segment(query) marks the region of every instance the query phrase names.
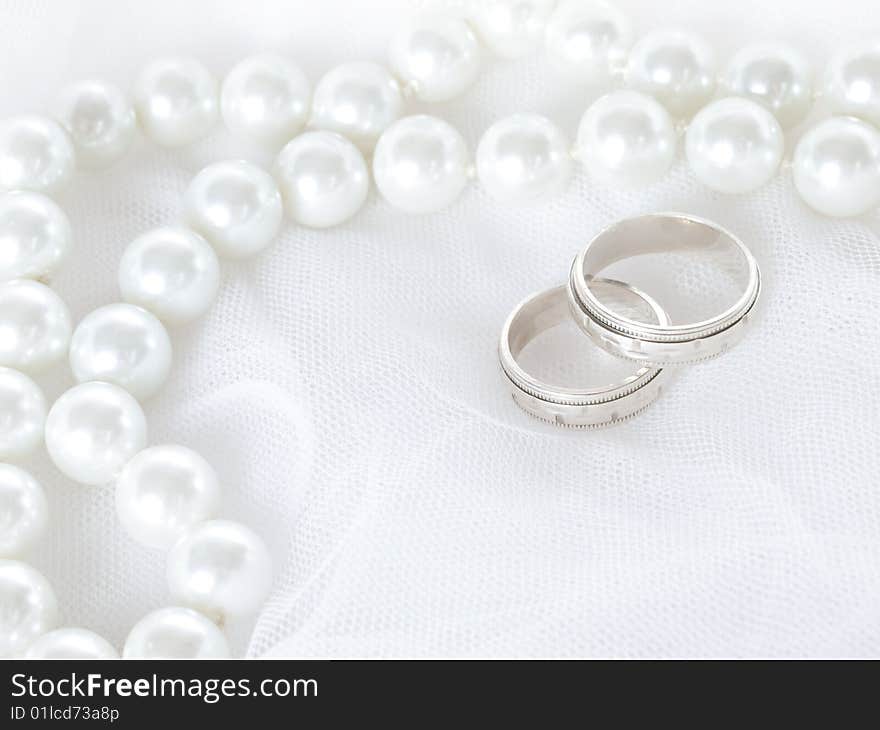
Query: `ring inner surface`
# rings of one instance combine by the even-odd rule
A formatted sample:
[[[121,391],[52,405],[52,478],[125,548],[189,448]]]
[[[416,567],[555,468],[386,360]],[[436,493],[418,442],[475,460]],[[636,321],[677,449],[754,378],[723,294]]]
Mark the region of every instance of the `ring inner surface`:
[[[740,303],[749,286],[750,274],[749,260],[740,243],[725,231],[700,221],[672,215],[649,215],[623,221],[601,233],[592,242],[583,259],[583,271],[591,291],[601,301],[590,278],[599,274],[627,282],[644,291],[660,302],[674,324],[708,321],[725,314]],[[605,305],[613,315],[641,324],[654,324],[651,320]]]
[[[610,355],[597,346],[579,330],[572,320],[568,305],[566,286],[561,286],[536,295],[523,306],[511,322],[508,343],[513,359],[525,375],[536,383],[560,393],[597,395],[613,391],[642,377],[649,377],[650,367],[636,368],[635,364]],[[658,322],[659,318],[649,302],[625,284],[608,280],[600,279],[593,282],[598,296],[608,306]]]

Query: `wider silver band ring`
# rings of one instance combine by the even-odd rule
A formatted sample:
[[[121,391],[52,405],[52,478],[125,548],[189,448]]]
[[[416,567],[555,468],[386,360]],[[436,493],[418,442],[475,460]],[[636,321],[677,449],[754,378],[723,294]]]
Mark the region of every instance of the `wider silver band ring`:
[[[602,347],[613,354],[654,366],[677,365],[702,361],[721,354],[738,342],[760,293],[761,279],[757,261],[742,241],[719,225],[703,219],[678,213],[644,215],[618,222],[599,233],[575,259],[570,272],[568,295],[572,314],[579,327]],[[592,289],[596,276],[613,263],[638,255],[676,251],[703,251],[720,247],[732,247],[743,259],[745,276],[741,296],[726,310],[708,319],[690,324],[646,323],[623,316],[603,303]]]
[[[519,304],[509,316],[502,330],[499,346],[499,358],[516,403],[529,413],[543,420],[564,426],[587,428],[610,425],[626,419],[640,412],[658,397],[670,372],[657,368],[643,366],[621,382],[609,386],[590,388],[569,388],[547,383],[524,370],[517,359],[526,345],[540,334],[568,319],[567,286],[559,286],[531,296]],[[668,324],[668,317],[660,305],[643,293],[624,283],[603,279],[594,279],[591,283],[599,293],[624,293],[649,307],[659,324]]]

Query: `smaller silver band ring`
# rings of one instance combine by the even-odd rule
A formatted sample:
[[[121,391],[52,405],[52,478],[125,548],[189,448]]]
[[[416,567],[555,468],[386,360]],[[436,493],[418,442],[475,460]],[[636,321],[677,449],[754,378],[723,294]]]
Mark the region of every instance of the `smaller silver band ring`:
[[[541,333],[566,321],[569,316],[567,286],[559,286],[528,297],[512,311],[502,330],[499,346],[499,359],[504,373],[509,381],[515,402],[527,412],[543,420],[563,426],[586,428],[610,425],[626,419],[640,412],[658,397],[668,377],[668,371],[644,366],[621,382],[610,386],[591,388],[568,388],[547,383],[526,372],[518,362],[518,358],[525,346]],[[668,317],[662,308],[645,294],[626,284],[612,280],[596,279],[591,284],[598,289],[607,288],[625,290],[649,306],[659,323],[668,323]]]
[[[640,216],[624,220],[601,231],[575,259],[571,269],[568,294],[573,316],[580,328],[602,347],[613,354],[659,367],[704,361],[723,353],[739,341],[761,291],[761,278],[757,261],[742,241],[725,229],[710,221],[679,213],[665,213]],[[615,262],[638,255],[676,251],[702,251],[715,249],[720,246],[731,247],[744,259],[746,275],[742,294],[728,309],[706,320],[687,324],[660,324],[639,322],[616,313],[600,301],[591,288],[594,277]]]

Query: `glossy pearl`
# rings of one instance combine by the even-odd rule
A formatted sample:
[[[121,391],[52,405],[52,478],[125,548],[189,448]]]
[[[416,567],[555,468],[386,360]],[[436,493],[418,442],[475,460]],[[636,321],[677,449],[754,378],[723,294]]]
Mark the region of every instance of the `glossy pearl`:
[[[676,136],[671,117],[664,107],[652,98],[639,92],[627,91],[616,91],[601,97],[588,108],[579,124],[577,142],[577,156],[594,179],[614,187],[636,187],[649,184],[661,178],[669,169],[675,157]]]
[[[0,460],[12,460],[24,458],[36,449],[43,441],[43,432],[47,410],[46,400],[41,390],[34,381],[22,373],[6,367],[0,367]]]
[[[622,69],[633,41],[632,27],[627,17],[609,4],[587,0],[562,0],[548,20],[545,32],[545,46],[551,65],[560,73],[576,80],[592,83],[605,82],[616,69]]]
[[[125,250],[120,261],[119,284],[123,299],[127,302],[145,308],[170,325],[184,324],[204,314],[214,301],[219,287],[220,273],[217,256],[208,242],[196,233],[181,227],[165,227],[148,232],[134,240]]]
[[[569,153],[569,145],[562,131],[552,122],[546,118],[535,114],[516,114],[494,123],[483,135],[477,148],[476,165],[480,182],[491,196],[499,200],[510,203],[522,203],[546,197],[564,188],[571,175],[572,159]]]
[[[130,458],[147,445],[147,423],[142,409],[134,397],[118,386],[107,383],[92,382],[78,385],[65,392],[50,409],[45,428],[45,439],[49,456],[60,471],[73,480],[88,485],[102,485],[111,482]]]
[[[271,589],[272,577],[271,559],[266,545],[254,531],[238,523],[225,520],[214,520],[196,525],[177,542],[169,553],[167,570],[169,589],[174,600],[214,618],[238,617],[251,614],[261,606]]]
[[[101,381],[118,385],[140,400],[145,400],[155,394],[166,381],[171,369],[172,357],[171,341],[163,325],[154,315],[142,308],[127,303],[117,303],[102,307],[86,315],[76,328],[71,340],[69,357],[73,375],[78,382]]]
[[[57,193],[69,183],[75,171],[75,153],[72,141],[66,131],[55,121],[47,117],[32,115],[23,115],[0,121],[0,192],[19,189],[50,194]]]
[[[38,193],[24,192],[14,192],[0,195],[0,281],[16,278],[39,278],[53,273],[66,258],[71,248],[72,231],[68,218],[59,206],[46,196]]]
[[[229,161],[212,164],[200,171],[189,185],[184,196],[184,214],[187,223],[210,242],[219,256],[232,259],[243,259],[257,254],[274,240],[281,226],[283,215],[282,198],[274,179],[262,169],[246,161]]]
[[[812,105],[812,69],[807,59],[798,51],[788,46],[779,44],[761,44],[743,48],[731,58],[721,78],[721,85],[727,95],[747,98],[762,105],[774,114],[783,128],[795,126],[806,116]]]
[[[556,0],[486,0],[474,4],[473,19],[479,35],[484,44],[497,56],[510,59],[519,58],[537,49],[541,43],[547,22],[556,4]]]
[[[757,189],[771,179],[778,169],[784,150],[784,139],[780,125],[769,111],[754,102],[739,98],[726,98],[712,103],[699,112],[691,122],[686,135],[686,152],[689,165],[697,178],[708,187],[719,192],[731,194],[745,193]]]
[[[29,372],[39,372],[60,360],[66,353],[70,339],[72,326],[68,307],[48,286],[29,280],[14,280],[0,283],[0,366],[6,366]]]
[[[851,45],[831,59],[824,75],[823,86],[824,95],[832,111],[836,113],[857,116],[880,127],[880,40],[869,43]]]
[[[218,118],[218,84],[212,74],[199,61],[188,58],[166,58],[154,61],[143,70],[134,86],[134,104],[139,122],[146,136],[159,145],[167,147],[178,147],[193,143],[205,137],[210,133]]]
[[[154,611],[143,618],[133,627],[125,641],[122,658],[129,659],[216,659],[229,658],[231,654],[226,638],[217,626],[206,617],[190,609],[177,607],[170,607]]]
[[[802,199],[814,209],[826,215],[837,217],[862,215],[880,205],[880,130],[860,120],[848,117],[838,117],[823,121],[805,133],[796,146],[793,161],[794,183]]]
[[[400,116],[403,106],[401,92],[398,82],[384,66],[369,62],[354,62],[338,66],[327,73],[318,83],[315,90],[312,108],[311,126],[339,133],[352,140],[365,154],[372,150],[381,133]]]
[[[221,94],[221,112],[227,128],[235,134],[271,146],[278,146],[288,141],[302,129],[307,119],[311,95],[310,83],[300,67],[284,57],[271,54],[260,54],[246,59],[237,64],[224,79]]]
[[[94,632],[81,628],[59,628],[41,636],[29,646],[24,656],[28,659],[117,659],[119,655],[115,648],[105,639]]]
[[[48,520],[48,506],[45,494],[39,483],[27,472],[15,466],[7,464],[0,464],[0,558],[9,558],[20,557],[38,543],[45,533]]]
[[[280,188],[288,216],[297,223],[316,228],[323,228],[339,224],[353,216],[365,203],[369,189],[369,175],[363,155],[352,142],[333,132],[320,131],[303,133],[282,148],[275,165],[274,172]]]
[[[61,94],[57,107],[57,116],[70,135],[76,151],[77,163],[88,168],[103,168],[121,159],[130,148],[134,140],[136,129],[136,116],[132,106],[118,87],[102,81],[83,81],[67,87]]]
[[[700,37],[690,33],[674,30],[662,30],[649,33],[637,42],[631,50],[625,76],[627,85],[631,88],[653,96],[675,117],[689,117],[709,101],[715,88],[716,66],[715,55],[710,45]]]
[[[221,494],[217,474],[207,461],[191,449],[176,445],[164,445],[149,448],[137,454],[125,465],[117,481],[115,496],[117,514],[124,528],[133,539],[148,547],[167,548],[173,545],[180,536],[193,526],[214,516],[218,510]]]
[[[373,160],[374,179],[381,194],[395,207],[410,213],[424,213],[436,211],[448,206],[459,196],[467,184],[469,157],[464,139],[456,129],[442,119],[426,115],[417,115],[401,119],[386,130],[378,141]]]
[[[393,36],[390,45],[390,60],[391,68],[403,82],[411,87],[420,100],[428,102],[448,101],[460,95],[473,84],[479,73],[481,61],[480,47],[475,35],[466,22],[459,18],[429,14],[408,23]]]
[[[38,572],[24,563],[10,560],[0,560],[0,657],[19,657],[36,638],[54,628],[58,621],[58,606],[55,594],[47,580]]]

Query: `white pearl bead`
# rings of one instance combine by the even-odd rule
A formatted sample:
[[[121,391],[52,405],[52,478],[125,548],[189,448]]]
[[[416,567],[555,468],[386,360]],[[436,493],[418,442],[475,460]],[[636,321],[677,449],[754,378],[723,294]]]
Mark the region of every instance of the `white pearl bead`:
[[[69,183],[75,170],[75,153],[73,143],[65,130],[55,121],[47,117],[32,115],[23,115],[0,121],[0,192],[16,189],[21,189],[53,194],[58,192]]]
[[[485,0],[475,4],[473,11],[473,19],[480,38],[491,51],[500,57],[510,59],[522,57],[540,47],[547,22],[556,4],[556,0]]]
[[[400,116],[403,106],[401,92],[398,82],[384,66],[369,62],[354,62],[337,66],[320,79],[315,89],[312,109],[311,126],[340,133],[356,144],[362,152],[367,153],[372,150],[381,133]]]
[[[627,85],[634,89],[653,96],[675,117],[689,117],[710,100],[715,87],[716,65],[714,52],[709,44],[700,37],[690,33],[674,30],[660,30],[649,33],[639,40],[631,50],[625,76]]]
[[[861,215],[880,205],[880,131],[861,120],[847,117],[837,117],[823,121],[805,133],[796,146],[793,161],[794,182],[799,194],[806,203],[823,214],[837,217]]]
[[[270,54],[260,54],[246,59],[237,64],[224,79],[221,94],[221,109],[224,121],[228,129],[235,134],[269,146],[277,146],[285,143],[301,130],[307,119],[311,95],[311,89],[308,79],[299,66],[284,57]]]
[[[275,176],[279,184],[288,216],[296,222],[310,227],[323,228],[339,224],[350,218],[363,206],[369,192],[369,175],[363,155],[352,142],[333,132],[319,131],[304,133],[291,141],[281,150],[274,168]]]
[[[248,615],[260,608],[270,591],[272,580],[271,558],[264,542],[254,531],[238,523],[225,520],[214,520],[196,525],[175,544],[169,553],[167,572],[170,591],[175,601],[218,619]]]
[[[418,99],[428,102],[448,101],[460,95],[473,84],[479,73],[481,61],[480,47],[475,35],[466,22],[459,18],[430,14],[413,20],[400,29],[392,38],[390,46],[390,64],[397,76],[413,89]]]
[[[57,116],[70,135],[76,151],[77,163],[87,168],[100,168],[105,167],[121,159],[133,144],[136,130],[136,118],[133,108],[119,88],[103,81],[83,81],[67,87],[61,94],[57,108]]]
[[[39,278],[53,273],[68,255],[71,246],[72,232],[68,218],[56,203],[42,194],[29,192],[14,192],[0,195],[0,281],[16,278]]]
[[[783,128],[795,126],[806,116],[812,105],[812,69],[806,57],[791,47],[780,44],[761,44],[743,48],[731,58],[721,78],[721,85],[727,95],[745,97],[762,105],[773,113]]]
[[[46,423],[45,437],[48,454],[59,470],[74,481],[95,486],[110,483],[129,459],[147,445],[147,423],[142,409],[134,397],[118,386],[107,383],[91,382],[75,386],[64,393],[50,409]]]
[[[24,563],[10,560],[0,560],[0,657],[18,657],[36,638],[54,628],[58,621],[58,606],[55,594],[47,580],[38,572]]]
[[[417,115],[401,119],[389,127],[380,138],[375,151],[373,162],[374,177],[379,191],[394,206],[407,212],[422,213],[437,211],[451,204],[461,193],[467,184],[469,157],[464,139],[456,129],[442,119],[426,115]]]
[[[30,659],[117,659],[119,655],[115,648],[105,639],[94,632],[81,628],[59,628],[41,636],[28,647],[24,657]]]
[[[210,242],[219,256],[234,259],[246,258],[257,254],[271,243],[279,232],[283,216],[282,198],[274,179],[262,169],[246,161],[227,161],[210,165],[199,172],[187,188],[184,198],[184,213],[187,223]]]
[[[178,147],[198,141],[210,133],[218,118],[218,84],[212,74],[197,60],[188,58],[167,58],[154,61],[143,70],[135,84],[133,97],[138,120],[146,136],[159,145],[167,147]]]
[[[545,117],[533,114],[515,114],[493,124],[483,135],[477,148],[476,165],[480,182],[492,196],[499,200],[511,203],[523,203],[548,196],[563,189],[570,178],[572,165],[568,142],[560,129]]]
[[[171,369],[172,357],[171,341],[163,325],[154,315],[142,308],[127,303],[118,303],[104,306],[86,315],[76,328],[71,339],[69,358],[73,374],[77,382],[102,381],[118,385],[140,400],[145,400],[155,394],[166,381]]]
[[[170,547],[187,530],[198,523],[213,517],[217,511],[221,497],[218,477],[213,468],[196,452],[179,445],[163,445],[149,448],[135,455],[125,466],[118,477],[115,495],[117,513],[124,528],[133,539],[148,547]]]
[[[784,150],[784,138],[780,125],[769,111],[752,101],[739,98],[725,98],[709,104],[694,117],[686,133],[686,153],[689,164],[696,177],[708,187],[719,192],[733,194],[749,192],[758,188],[770,180],[778,169]]]
[[[616,91],[599,98],[587,109],[579,124],[577,142],[577,155],[593,178],[611,186],[634,187],[650,184],[661,178],[669,169],[674,159],[677,140],[671,117],[664,107],[648,95],[632,91]]]
[[[220,277],[219,262],[213,249],[201,236],[185,228],[165,227],[145,233],[127,246],[120,261],[119,283],[123,300],[149,310],[167,324],[176,325],[191,321],[207,311],[217,294]]]
[[[0,367],[0,460],[20,459],[28,455],[42,443],[47,407],[45,397],[36,383],[24,374],[10,368]]]
[[[7,366],[30,372],[38,372],[60,360],[67,352],[72,327],[69,310],[62,300],[48,286],[29,280],[15,280],[0,283],[0,366]]]
[[[129,659],[216,659],[229,658],[231,654],[227,640],[218,627],[206,617],[190,609],[178,607],[169,607],[154,611],[143,618],[133,627],[125,641],[122,658]]]
[[[558,72],[578,80],[592,83],[605,82],[615,70],[624,66],[628,52],[633,42],[633,34],[630,22],[620,11],[603,2],[593,2],[586,0],[563,0],[551,15],[545,30],[545,46],[551,64]]]
[[[48,506],[45,494],[39,483],[27,472],[15,466],[7,464],[0,464],[0,557],[5,558],[19,557],[38,543],[45,533],[48,520]]]
[[[857,116],[880,127],[880,40],[868,43],[850,45],[831,59],[824,75],[823,90],[832,112]]]

